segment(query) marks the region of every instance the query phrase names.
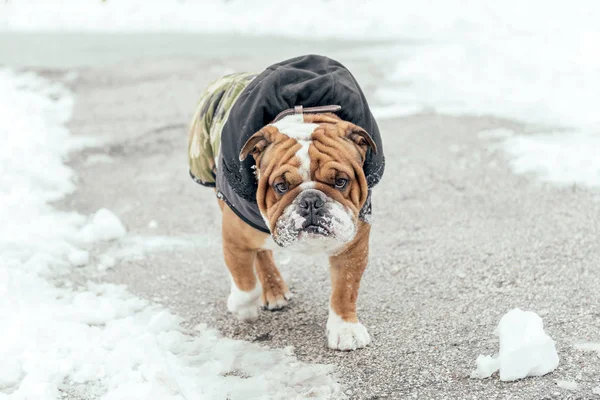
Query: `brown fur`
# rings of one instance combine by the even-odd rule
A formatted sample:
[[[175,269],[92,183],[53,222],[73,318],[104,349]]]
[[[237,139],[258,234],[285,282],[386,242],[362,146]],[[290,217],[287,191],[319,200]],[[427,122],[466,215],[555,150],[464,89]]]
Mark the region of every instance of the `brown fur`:
[[[350,322],[358,322],[356,310],[356,304],[360,283],[363,273],[366,268],[368,260],[370,225],[361,221],[360,220],[358,233],[353,241],[347,246],[345,251],[335,256],[330,257],[330,273],[332,285],[332,290],[330,302],[331,309],[345,321]]]

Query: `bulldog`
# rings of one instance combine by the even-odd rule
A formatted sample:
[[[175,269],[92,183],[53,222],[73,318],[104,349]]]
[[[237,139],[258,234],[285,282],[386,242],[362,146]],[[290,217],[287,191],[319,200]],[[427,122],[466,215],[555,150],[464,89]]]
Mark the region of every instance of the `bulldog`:
[[[370,343],[370,335],[358,319],[356,305],[361,278],[368,263],[371,203],[371,189],[383,175],[384,161],[379,131],[358,83],[344,66],[326,57],[310,55],[284,61],[268,68],[261,74],[233,74],[220,79],[210,86],[200,100],[190,130],[188,150],[191,176],[199,184],[215,187],[222,214],[222,238],[224,259],[231,277],[231,291],[227,301],[228,310],[242,320],[251,321],[259,317],[259,309],[276,310],[285,307],[293,296],[274,262],[273,249],[283,248],[307,254],[323,253],[328,256],[332,286],[326,330],[327,343],[331,349],[352,350],[364,347]]]

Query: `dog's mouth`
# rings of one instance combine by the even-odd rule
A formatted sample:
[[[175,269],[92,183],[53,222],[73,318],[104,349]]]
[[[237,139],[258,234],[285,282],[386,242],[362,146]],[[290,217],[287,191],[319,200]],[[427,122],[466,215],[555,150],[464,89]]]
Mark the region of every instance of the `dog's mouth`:
[[[306,224],[299,233],[303,233],[302,232],[314,235],[330,236],[332,232],[329,228],[324,226],[325,225],[317,224]]]

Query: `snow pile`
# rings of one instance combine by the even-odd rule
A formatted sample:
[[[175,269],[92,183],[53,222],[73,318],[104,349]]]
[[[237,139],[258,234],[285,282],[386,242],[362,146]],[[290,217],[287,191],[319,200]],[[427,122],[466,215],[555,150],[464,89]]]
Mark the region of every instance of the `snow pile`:
[[[556,183],[562,185],[580,184],[587,186],[600,186],[600,159],[597,155],[600,148],[600,134],[580,133],[556,133],[525,136],[516,136],[507,140],[504,145],[504,149],[511,157],[511,167],[515,173],[535,173],[541,181]]]
[[[110,240],[119,238],[125,236],[126,230],[119,218],[112,212],[104,208],[97,211],[92,217],[90,222],[81,229],[81,239],[87,242],[92,242],[100,240]]]
[[[531,135],[515,135],[514,131],[507,129],[499,128],[479,132],[478,136],[482,139],[493,142],[492,149],[501,148],[509,155],[511,169],[518,174],[534,173],[540,181],[564,185],[578,184],[591,187],[600,186],[600,158],[595,155],[600,147],[600,135],[578,132],[564,133],[546,133]]]
[[[78,249],[74,249],[69,253],[68,257],[69,261],[73,266],[78,267],[84,266],[88,264],[89,260],[89,252],[82,250]]]
[[[535,312],[521,310],[517,308],[510,311],[502,317],[495,331],[500,341],[500,351],[497,357],[486,356],[480,355],[477,359],[477,369],[471,373],[471,378],[488,378],[499,369],[501,381],[511,381],[531,376],[542,376],[556,369],[559,363],[559,359],[555,346],[555,342],[544,332],[542,319]]]
[[[84,288],[75,288],[64,277],[73,266],[89,263],[89,253],[72,245],[83,241],[109,240],[125,235],[125,229],[117,217],[107,210],[98,210],[87,225],[84,216],[54,210],[46,203],[59,198],[72,189],[72,171],[61,162],[71,145],[64,124],[69,118],[73,101],[68,91],[33,74],[18,75],[0,68],[0,136],[4,144],[0,147],[0,319],[0,398],[52,400],[69,394],[73,387],[86,398],[120,399],[176,399],[329,398],[341,390],[331,376],[332,366],[302,364],[295,359],[291,349],[270,350],[251,343],[222,338],[213,330],[200,326],[193,332],[180,327],[180,319],[168,311],[131,295],[122,286],[89,284]],[[114,259],[105,257],[99,262],[107,268],[114,264]]]
[[[191,398],[224,399],[246,399],[261,398],[268,394],[281,398],[307,397],[328,398],[337,387],[328,375],[332,370],[331,366],[301,364],[292,356],[290,350],[267,350],[255,344],[221,338],[216,331],[201,326],[193,335],[184,333],[178,326],[180,319],[163,309],[149,306],[146,301],[132,296],[121,286],[89,284],[85,291],[57,289],[41,279],[24,274],[12,273],[0,286],[2,292],[7,291],[0,313],[4,328],[0,333],[0,353],[7,362],[0,369],[0,394],[3,387],[17,399],[55,399],[64,382],[89,385],[109,399],[178,399]]]
[[[600,113],[595,109],[600,100],[600,30],[596,21],[600,11],[600,3],[595,1],[551,2],[537,0],[524,2],[467,2],[463,7],[452,1],[443,8],[446,18],[455,22],[442,34],[434,31],[418,46],[400,47],[396,55],[395,68],[390,77],[393,83],[380,87],[377,98],[387,105],[378,109],[379,115],[388,116],[406,115],[422,110],[455,115],[490,115],[512,119],[534,125],[539,134],[514,137],[506,141],[506,150],[513,159],[512,166],[515,173],[536,173],[541,180],[561,184],[578,184],[600,188],[600,159],[597,155],[600,142]],[[418,14],[429,22],[437,18],[424,14]]]

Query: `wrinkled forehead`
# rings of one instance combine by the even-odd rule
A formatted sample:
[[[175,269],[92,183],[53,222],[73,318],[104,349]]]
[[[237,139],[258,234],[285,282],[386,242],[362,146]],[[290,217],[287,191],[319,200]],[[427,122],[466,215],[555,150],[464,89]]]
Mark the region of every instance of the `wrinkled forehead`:
[[[290,115],[270,125],[277,129],[275,146],[267,151],[263,160],[267,164],[282,166],[286,165],[298,169],[303,181],[309,181],[314,170],[320,167],[326,168],[337,165],[346,164],[352,159],[360,160],[360,154],[354,146],[342,139],[346,122],[342,120],[326,117],[326,122],[320,121],[311,122],[313,115]]]

